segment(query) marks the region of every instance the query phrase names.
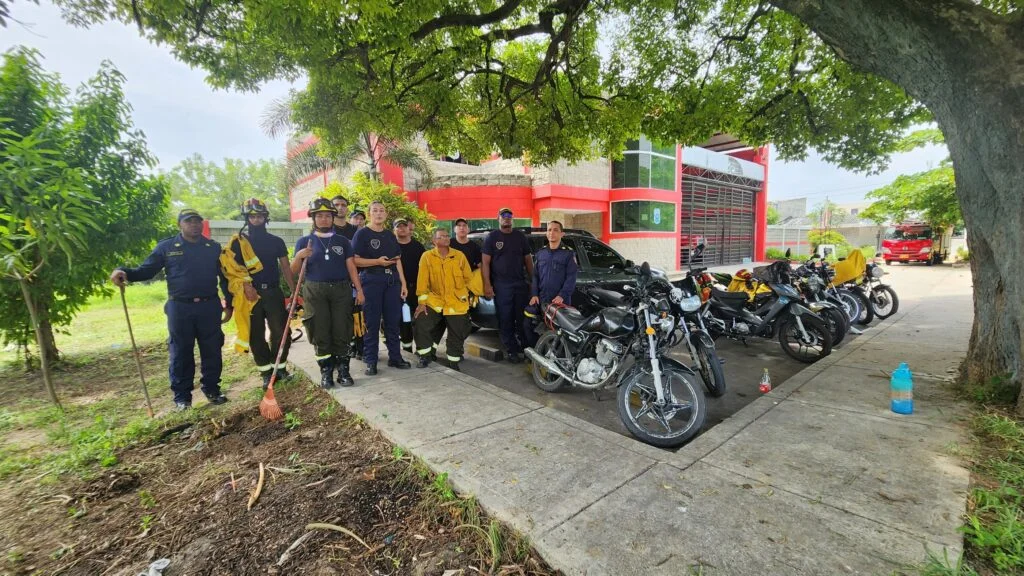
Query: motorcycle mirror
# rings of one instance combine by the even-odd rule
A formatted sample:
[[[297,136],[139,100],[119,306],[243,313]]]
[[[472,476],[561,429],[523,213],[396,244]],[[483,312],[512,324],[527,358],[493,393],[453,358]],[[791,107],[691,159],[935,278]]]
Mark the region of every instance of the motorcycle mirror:
[[[629,269],[635,267],[635,263],[632,260],[628,259],[625,262],[625,268]]]
[[[650,276],[651,272],[648,262],[645,262],[641,265],[640,270],[640,274],[643,276]]]
[[[791,257],[791,249],[789,248],[787,248],[785,252],[785,256],[787,259]]]

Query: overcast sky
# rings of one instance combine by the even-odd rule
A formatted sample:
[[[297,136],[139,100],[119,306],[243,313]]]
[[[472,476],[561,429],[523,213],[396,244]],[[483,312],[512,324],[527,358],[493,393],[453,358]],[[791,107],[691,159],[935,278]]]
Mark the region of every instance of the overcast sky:
[[[126,91],[136,125],[145,132],[150,149],[158,157],[161,169],[167,170],[194,152],[217,162],[225,157],[249,159],[282,157],[285,139],[270,139],[259,128],[260,116],[270,102],[288,93],[290,86],[283,82],[269,83],[257,95],[212,89],[204,80],[204,74],[175,60],[167,48],[155,46],[142,39],[135,28],[111,23],[87,29],[74,28],[62,20],[56,8],[43,0],[41,6],[26,2],[17,2],[11,7],[15,21],[0,29],[0,52],[20,44],[41,50],[45,69],[59,73],[67,85],[76,86],[95,72],[103,59],[111,60],[126,77]],[[811,206],[827,197],[840,204],[860,201],[866,192],[890,182],[899,174],[921,171],[935,167],[948,154],[943,147],[930,147],[894,157],[888,171],[871,177],[838,169],[811,155],[805,162],[785,163],[773,159],[769,168],[769,200],[807,196]]]

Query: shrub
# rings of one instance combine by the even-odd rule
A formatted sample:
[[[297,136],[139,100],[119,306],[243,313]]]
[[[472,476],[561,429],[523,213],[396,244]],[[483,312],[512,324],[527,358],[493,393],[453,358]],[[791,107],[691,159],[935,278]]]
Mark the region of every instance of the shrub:
[[[807,233],[808,240],[811,245],[812,252],[816,252],[819,245],[826,244],[836,245],[837,251],[841,248],[845,247],[848,251],[849,247],[849,243],[842,234],[834,230],[812,230]]]
[[[970,260],[970,255],[968,250],[965,247],[961,246],[957,248],[956,253],[957,260],[967,262]]]
[[[785,252],[783,249],[775,248],[766,248],[766,260],[778,260],[785,259]]]

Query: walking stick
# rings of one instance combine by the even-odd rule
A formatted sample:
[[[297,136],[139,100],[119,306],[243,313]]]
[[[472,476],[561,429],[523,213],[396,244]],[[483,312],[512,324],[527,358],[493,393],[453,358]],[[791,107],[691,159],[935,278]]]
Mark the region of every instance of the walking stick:
[[[270,380],[265,394],[259,405],[259,411],[264,418],[271,421],[283,419],[283,413],[275,397],[273,387],[276,381],[279,365],[281,361],[286,340],[289,335],[290,319],[296,307],[299,292],[305,275],[306,268],[309,258],[304,258],[298,275],[292,295],[286,317],[289,323],[286,323],[286,328],[283,332]],[[312,248],[312,239],[306,247]]]
[[[135,341],[125,298],[125,289],[122,284],[120,287],[120,294],[130,337],[138,370],[147,407],[149,417],[154,417],[154,412],[151,403],[146,383],[144,377],[140,354]]]

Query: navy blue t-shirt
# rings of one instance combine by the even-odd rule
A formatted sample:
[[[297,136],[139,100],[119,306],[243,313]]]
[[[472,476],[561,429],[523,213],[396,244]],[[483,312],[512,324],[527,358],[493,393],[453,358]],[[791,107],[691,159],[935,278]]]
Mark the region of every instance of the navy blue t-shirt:
[[[310,281],[323,282],[337,282],[350,280],[346,263],[354,255],[351,244],[342,234],[333,233],[328,237],[324,238],[311,234],[303,237],[298,240],[295,247],[296,252],[305,248],[311,240],[313,253],[309,258],[306,267],[306,279]]]
[[[357,230],[353,240],[353,249],[355,254],[361,258],[368,259],[375,259],[385,256],[392,259],[400,255],[401,251],[397,239],[391,231],[386,229],[378,232],[367,226]]]
[[[481,252],[491,257],[490,267],[492,284],[497,283],[526,282],[526,275],[524,258],[532,253],[528,239],[522,232],[515,230],[508,234],[496,229],[487,235]]]
[[[262,265],[262,271],[250,275],[254,284],[267,284],[271,286],[278,286],[280,276],[279,259],[287,255],[287,250],[284,241],[279,237],[269,233],[264,229],[257,229],[251,228],[247,237],[255,253]],[[234,241],[230,247],[235,254],[235,260],[244,267],[245,265],[238,242]]]

